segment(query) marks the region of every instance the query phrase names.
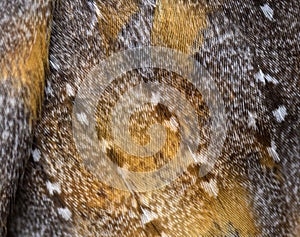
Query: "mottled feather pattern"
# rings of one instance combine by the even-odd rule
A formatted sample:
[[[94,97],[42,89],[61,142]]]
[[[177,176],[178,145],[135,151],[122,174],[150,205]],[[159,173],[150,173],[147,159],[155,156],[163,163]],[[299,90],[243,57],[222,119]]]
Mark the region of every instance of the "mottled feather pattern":
[[[15,202],[15,195],[19,181],[22,177],[29,157],[32,144],[33,134],[33,127],[35,127],[37,118],[41,111],[41,107],[43,95],[44,82],[47,69],[48,48],[50,33],[51,3],[47,1],[40,1],[39,3],[31,1],[1,1],[0,6],[1,10],[0,15],[0,27],[1,25],[0,37],[0,144],[0,235],[5,236],[7,232],[7,218],[13,207]]]
[[[299,133],[300,129],[299,48],[300,26],[297,20],[300,10],[300,3],[296,0],[289,1],[243,0],[185,1],[181,0],[107,1],[90,0],[86,1],[68,0],[42,3],[2,3],[4,8],[10,6],[12,10],[1,14],[17,21],[13,26],[4,16],[0,23],[6,30],[0,41],[1,66],[14,65],[0,73],[0,227],[0,235],[21,236],[298,236],[300,223],[299,215],[300,205]],[[205,172],[204,160],[189,166],[178,178],[159,189],[145,192],[125,191],[111,187],[99,178],[105,171],[87,165],[76,147],[72,125],[72,114],[75,98],[90,71],[102,61],[117,52],[144,46],[163,46],[185,53],[201,64],[210,75],[222,96],[227,119],[227,134],[221,153],[212,169],[203,178],[200,172]],[[182,92],[195,109],[201,125],[210,123],[210,112],[198,90],[182,76],[162,69],[138,68],[116,78],[99,99],[96,115],[98,137],[105,148],[109,159],[119,165],[138,172],[156,169],[170,161],[178,149],[180,121],[167,107],[158,103],[157,93],[153,92],[144,106],[131,117],[129,129],[134,141],[144,144],[150,141],[146,131],[152,123],[159,122],[166,128],[167,141],[160,153],[146,159],[128,155],[111,142],[111,126],[109,122],[112,109],[120,98],[136,85],[142,82],[159,82]],[[210,138],[209,131],[201,130],[202,142],[194,156],[206,149]],[[16,11],[18,4],[29,10],[28,17],[35,20],[20,21],[25,13]],[[78,117],[82,123],[90,124],[87,117],[82,113]],[[24,57],[29,63],[21,63]],[[40,109],[39,100],[43,101]],[[12,58],[18,59],[14,64]]]

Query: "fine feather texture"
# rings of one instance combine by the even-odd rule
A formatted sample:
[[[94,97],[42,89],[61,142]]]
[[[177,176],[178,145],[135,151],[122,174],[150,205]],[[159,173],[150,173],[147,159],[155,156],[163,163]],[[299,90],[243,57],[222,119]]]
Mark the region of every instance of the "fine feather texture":
[[[41,111],[45,75],[47,70],[49,35],[51,12],[50,2],[44,1],[37,3],[33,1],[1,1],[0,24],[1,29],[0,36],[0,174],[0,236],[5,236],[7,231],[7,218],[14,204],[15,194],[19,180],[22,176],[25,166],[29,158],[33,135],[32,128],[35,126],[38,115]]]
[[[0,165],[1,175],[0,200],[1,227],[8,230],[10,236],[299,236],[300,184],[299,137],[300,125],[299,110],[300,102],[299,79],[299,38],[300,26],[297,20],[300,10],[300,4],[297,0],[285,1],[216,0],[212,1],[155,0],[135,1],[67,1],[51,3],[19,4],[35,9],[35,4],[43,10],[28,14],[42,20],[22,22],[15,25],[26,27],[25,32],[33,32],[45,23],[40,37],[28,37],[15,27],[9,28],[0,45],[1,53],[5,59],[1,65],[9,65],[11,52],[18,54],[18,44],[41,45],[40,47],[25,47],[25,53],[35,52],[33,62],[24,70],[37,72],[29,80],[27,74],[10,73],[15,77],[1,75],[0,82]],[[167,47],[188,54],[204,67],[221,93],[227,117],[227,133],[225,143],[216,163],[209,173],[202,177],[203,166],[201,162],[191,165],[174,181],[159,189],[146,192],[134,192],[119,190],[109,186],[99,178],[104,171],[88,166],[76,147],[72,127],[72,111],[76,95],[92,69],[115,52],[150,45]],[[182,125],[177,116],[167,107],[158,103],[160,94],[156,91],[151,94],[149,102],[131,117],[129,128],[134,141],[141,144],[149,142],[147,128],[154,123],[161,123],[166,128],[167,142],[158,155],[144,159],[132,156],[112,144],[110,116],[115,105],[134,85],[143,82],[158,82],[181,91],[194,107],[198,118],[205,124],[210,124],[210,112],[199,92],[184,78],[176,73],[161,69],[139,68],[117,78],[99,98],[96,115],[98,139],[104,142],[108,158],[123,168],[141,172],[157,169],[170,161],[177,151],[181,138],[178,131]],[[37,82],[45,79],[44,100],[39,120],[33,124],[33,135],[30,127],[30,121],[35,119],[38,109],[28,98],[42,98],[43,94],[33,87],[33,77]],[[202,131],[204,140],[193,155],[198,156],[210,141],[209,131]],[[51,26],[51,33],[48,57],[47,33]],[[10,19],[19,19],[17,12],[9,12]],[[46,74],[47,63],[45,57],[49,59],[50,73]],[[22,72],[23,64],[17,63],[15,68]],[[14,81],[23,81],[19,87],[14,86]],[[15,198],[14,195],[19,177],[21,178]],[[82,114],[81,121],[90,123]],[[8,22],[0,22],[1,26],[8,26]],[[10,211],[8,225],[5,218]],[[30,160],[26,162],[31,150]]]

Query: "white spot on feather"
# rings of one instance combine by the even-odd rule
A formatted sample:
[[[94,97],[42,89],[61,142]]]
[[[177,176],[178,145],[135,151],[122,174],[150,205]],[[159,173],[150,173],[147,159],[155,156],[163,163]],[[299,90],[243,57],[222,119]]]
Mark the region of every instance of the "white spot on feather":
[[[10,101],[12,107],[15,107],[16,103],[16,102],[15,98],[12,98],[8,101]]]
[[[207,156],[201,153],[200,154],[196,153],[193,153],[189,145],[188,147],[189,151],[191,156],[192,156],[193,159],[196,164],[200,163],[205,164],[209,164],[207,157]]]
[[[264,5],[260,7],[264,14],[269,20],[273,20],[273,16],[274,12],[272,8],[266,3],[265,5],[264,3]]]
[[[253,128],[256,129],[256,119],[257,117],[256,113],[252,113],[248,111],[248,126],[249,128]]]
[[[100,142],[100,147],[101,147],[103,151],[105,151],[109,148],[111,147],[111,143],[104,139]]]
[[[87,115],[83,112],[79,113],[77,113],[77,118],[81,124],[84,124],[89,125],[89,120],[88,122]]]
[[[265,80],[269,81],[267,82],[272,82],[274,84],[278,84],[279,83],[278,80],[268,74],[265,75]]]
[[[61,188],[59,183],[52,183],[49,181],[47,181],[46,184],[46,186],[50,195],[54,195],[53,194],[55,190],[59,195],[61,192]]]
[[[277,79],[268,74],[264,74],[264,73],[260,68],[259,71],[254,75],[254,79],[255,78],[257,82],[262,82],[264,84],[267,82],[265,81],[270,82],[271,82],[276,85],[277,84],[279,83]]]
[[[72,214],[70,210],[67,208],[58,208],[57,211],[58,209],[58,214],[67,221],[71,219]]]
[[[34,161],[37,162],[40,160],[41,154],[40,150],[38,149],[34,149],[32,152],[32,156]]]
[[[177,131],[179,126],[177,122],[175,117],[173,115],[170,119],[170,126],[171,124],[170,128],[174,131]]]
[[[49,84],[45,87],[45,91],[46,95],[51,95],[52,97],[54,93],[52,92],[54,92],[52,88],[51,83],[47,83]]]
[[[284,121],[286,114],[287,116],[287,111],[285,106],[280,106],[277,110],[273,111],[273,114],[278,122],[280,122]]]
[[[265,83],[265,81],[264,76],[265,76],[263,72],[259,69],[259,70],[254,76],[255,79],[259,82],[259,81],[263,83]]]
[[[274,141],[271,141],[271,147],[268,147],[267,150],[269,154],[274,160],[274,161],[279,162],[280,160],[279,156],[276,150],[277,149],[276,145]]]
[[[51,61],[49,61],[51,66],[55,69],[58,70],[59,68],[59,66],[50,60]]]
[[[8,139],[9,137],[9,132],[5,130],[2,134],[2,140],[4,141]]]
[[[158,93],[152,93],[151,99],[151,103],[154,103],[152,104],[157,105],[160,101],[160,94]]]
[[[132,199],[132,207],[135,208],[137,207],[137,203],[135,199]]]
[[[68,96],[74,96],[75,94],[74,90],[70,84],[68,82],[66,85],[66,91]]]
[[[153,220],[159,217],[158,216],[156,213],[155,213],[149,210],[145,209],[142,208],[143,213],[141,219],[143,224],[145,224],[152,221]]]
[[[212,197],[212,196],[217,197],[219,190],[217,186],[217,182],[216,179],[210,179],[210,181],[208,182],[205,181],[201,182],[201,185],[205,192],[209,194],[208,195]]]
[[[168,127],[173,131],[175,132],[177,131],[179,126],[177,122],[175,117],[173,116],[169,119],[171,120],[164,120],[164,124]]]

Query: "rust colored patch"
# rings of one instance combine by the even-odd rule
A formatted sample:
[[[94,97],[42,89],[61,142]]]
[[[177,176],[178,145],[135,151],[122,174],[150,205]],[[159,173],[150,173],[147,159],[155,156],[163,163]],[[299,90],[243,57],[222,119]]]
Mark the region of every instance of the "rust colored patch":
[[[235,187],[232,189],[221,189],[219,193],[217,198],[211,203],[211,207],[214,212],[214,217],[221,230],[226,233],[231,231],[233,227],[241,236],[257,236],[259,233],[254,223],[254,216],[252,215],[251,208],[247,201],[249,197],[247,191],[238,185],[240,184],[235,184]],[[219,230],[213,225],[211,225],[210,233],[214,233],[213,236],[219,236]]]
[[[203,41],[203,35],[199,32],[206,27],[206,18],[207,10],[204,5],[200,3],[190,4],[184,1],[180,0],[162,0],[158,1],[154,16],[153,28],[151,36],[151,40],[153,45],[158,45],[176,49],[188,54],[191,54],[193,50],[197,45],[201,45]]]
[[[100,34],[105,37],[103,38],[105,47],[108,49],[110,44],[112,44],[116,39],[118,34],[123,26],[127,23],[130,18],[138,9],[138,5],[137,1],[131,0],[115,0],[111,1],[97,1],[97,15],[99,23]]]
[[[6,80],[13,80],[13,83],[16,88],[25,88],[28,92],[29,98],[24,98],[29,105],[32,116],[32,120],[33,119],[37,118],[37,114],[41,111],[41,102],[43,93],[45,73],[47,72],[44,70],[48,68],[48,55],[49,35],[47,35],[47,28],[46,24],[39,27],[35,35],[35,38],[32,44],[26,44],[7,55],[5,59],[0,67],[1,71],[0,78],[4,78]]]
[[[206,191],[201,188],[195,188],[193,196],[188,195],[190,200],[194,200],[190,205],[187,201],[184,205],[187,205],[186,208],[194,203],[203,203],[201,209],[202,210],[194,210],[197,212],[189,214],[192,216],[186,218],[193,219],[200,215],[200,220],[196,219],[188,228],[199,236],[224,236],[235,231],[241,236],[257,236],[260,232],[259,228],[255,224],[255,218],[252,212],[252,207],[250,203],[251,197],[249,193],[241,186],[237,178],[229,174],[226,179],[229,185],[224,186],[220,180],[219,182],[217,178],[210,174],[208,178],[204,177],[198,178],[196,184],[197,187],[201,187],[201,182],[205,182],[214,177],[217,181],[218,192],[216,197],[210,196]],[[198,166],[189,167],[189,171],[192,176],[198,176]],[[186,226],[181,228],[187,228]]]

